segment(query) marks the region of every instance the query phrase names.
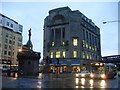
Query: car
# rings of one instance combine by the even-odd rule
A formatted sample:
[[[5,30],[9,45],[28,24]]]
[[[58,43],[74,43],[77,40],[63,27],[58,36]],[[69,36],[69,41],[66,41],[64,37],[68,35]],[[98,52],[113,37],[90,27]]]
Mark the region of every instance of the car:
[[[90,76],[90,72],[88,71],[82,71],[78,73],[77,72],[76,77],[89,77]]]

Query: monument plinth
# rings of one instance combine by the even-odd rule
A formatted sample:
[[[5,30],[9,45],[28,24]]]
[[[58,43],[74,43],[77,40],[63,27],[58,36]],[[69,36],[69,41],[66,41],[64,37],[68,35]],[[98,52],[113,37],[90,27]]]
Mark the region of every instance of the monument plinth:
[[[39,72],[39,59],[41,58],[40,53],[41,52],[36,52],[32,50],[33,46],[31,40],[31,28],[29,31],[29,39],[26,45],[23,45],[22,49],[20,50],[19,51],[17,56],[18,60],[18,76],[38,76]]]

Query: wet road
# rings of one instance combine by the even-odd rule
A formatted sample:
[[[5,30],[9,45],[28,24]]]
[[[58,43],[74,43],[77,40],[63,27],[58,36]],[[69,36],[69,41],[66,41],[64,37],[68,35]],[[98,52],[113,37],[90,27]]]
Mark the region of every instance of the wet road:
[[[117,77],[113,79],[104,80],[100,80],[87,78],[75,78],[75,74],[60,74],[59,76],[55,74],[46,74],[42,75],[44,74],[39,74],[39,77],[35,78],[20,78],[6,77],[2,77],[2,88],[117,88],[119,87],[120,89],[120,78]]]

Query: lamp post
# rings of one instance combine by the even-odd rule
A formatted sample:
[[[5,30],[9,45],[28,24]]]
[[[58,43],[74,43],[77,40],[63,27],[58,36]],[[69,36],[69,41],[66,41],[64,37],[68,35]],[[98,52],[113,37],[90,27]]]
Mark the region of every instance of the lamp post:
[[[115,20],[117,21],[104,21],[103,24],[115,22],[120,22],[120,20]]]
[[[104,21],[103,24],[111,23],[116,22],[118,22],[119,24],[120,20],[115,20],[113,21]],[[119,35],[118,36],[118,55],[119,53]],[[119,28],[119,26],[118,24],[118,30]],[[118,35],[119,34],[119,30],[118,31]]]

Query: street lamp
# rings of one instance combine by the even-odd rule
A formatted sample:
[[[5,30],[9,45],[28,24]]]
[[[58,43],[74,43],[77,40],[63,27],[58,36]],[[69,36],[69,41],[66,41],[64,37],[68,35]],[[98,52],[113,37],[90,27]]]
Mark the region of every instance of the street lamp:
[[[18,49],[18,52],[22,52],[22,49]]]
[[[103,22],[103,24],[115,22],[120,22],[119,20],[117,21],[107,21]]]

